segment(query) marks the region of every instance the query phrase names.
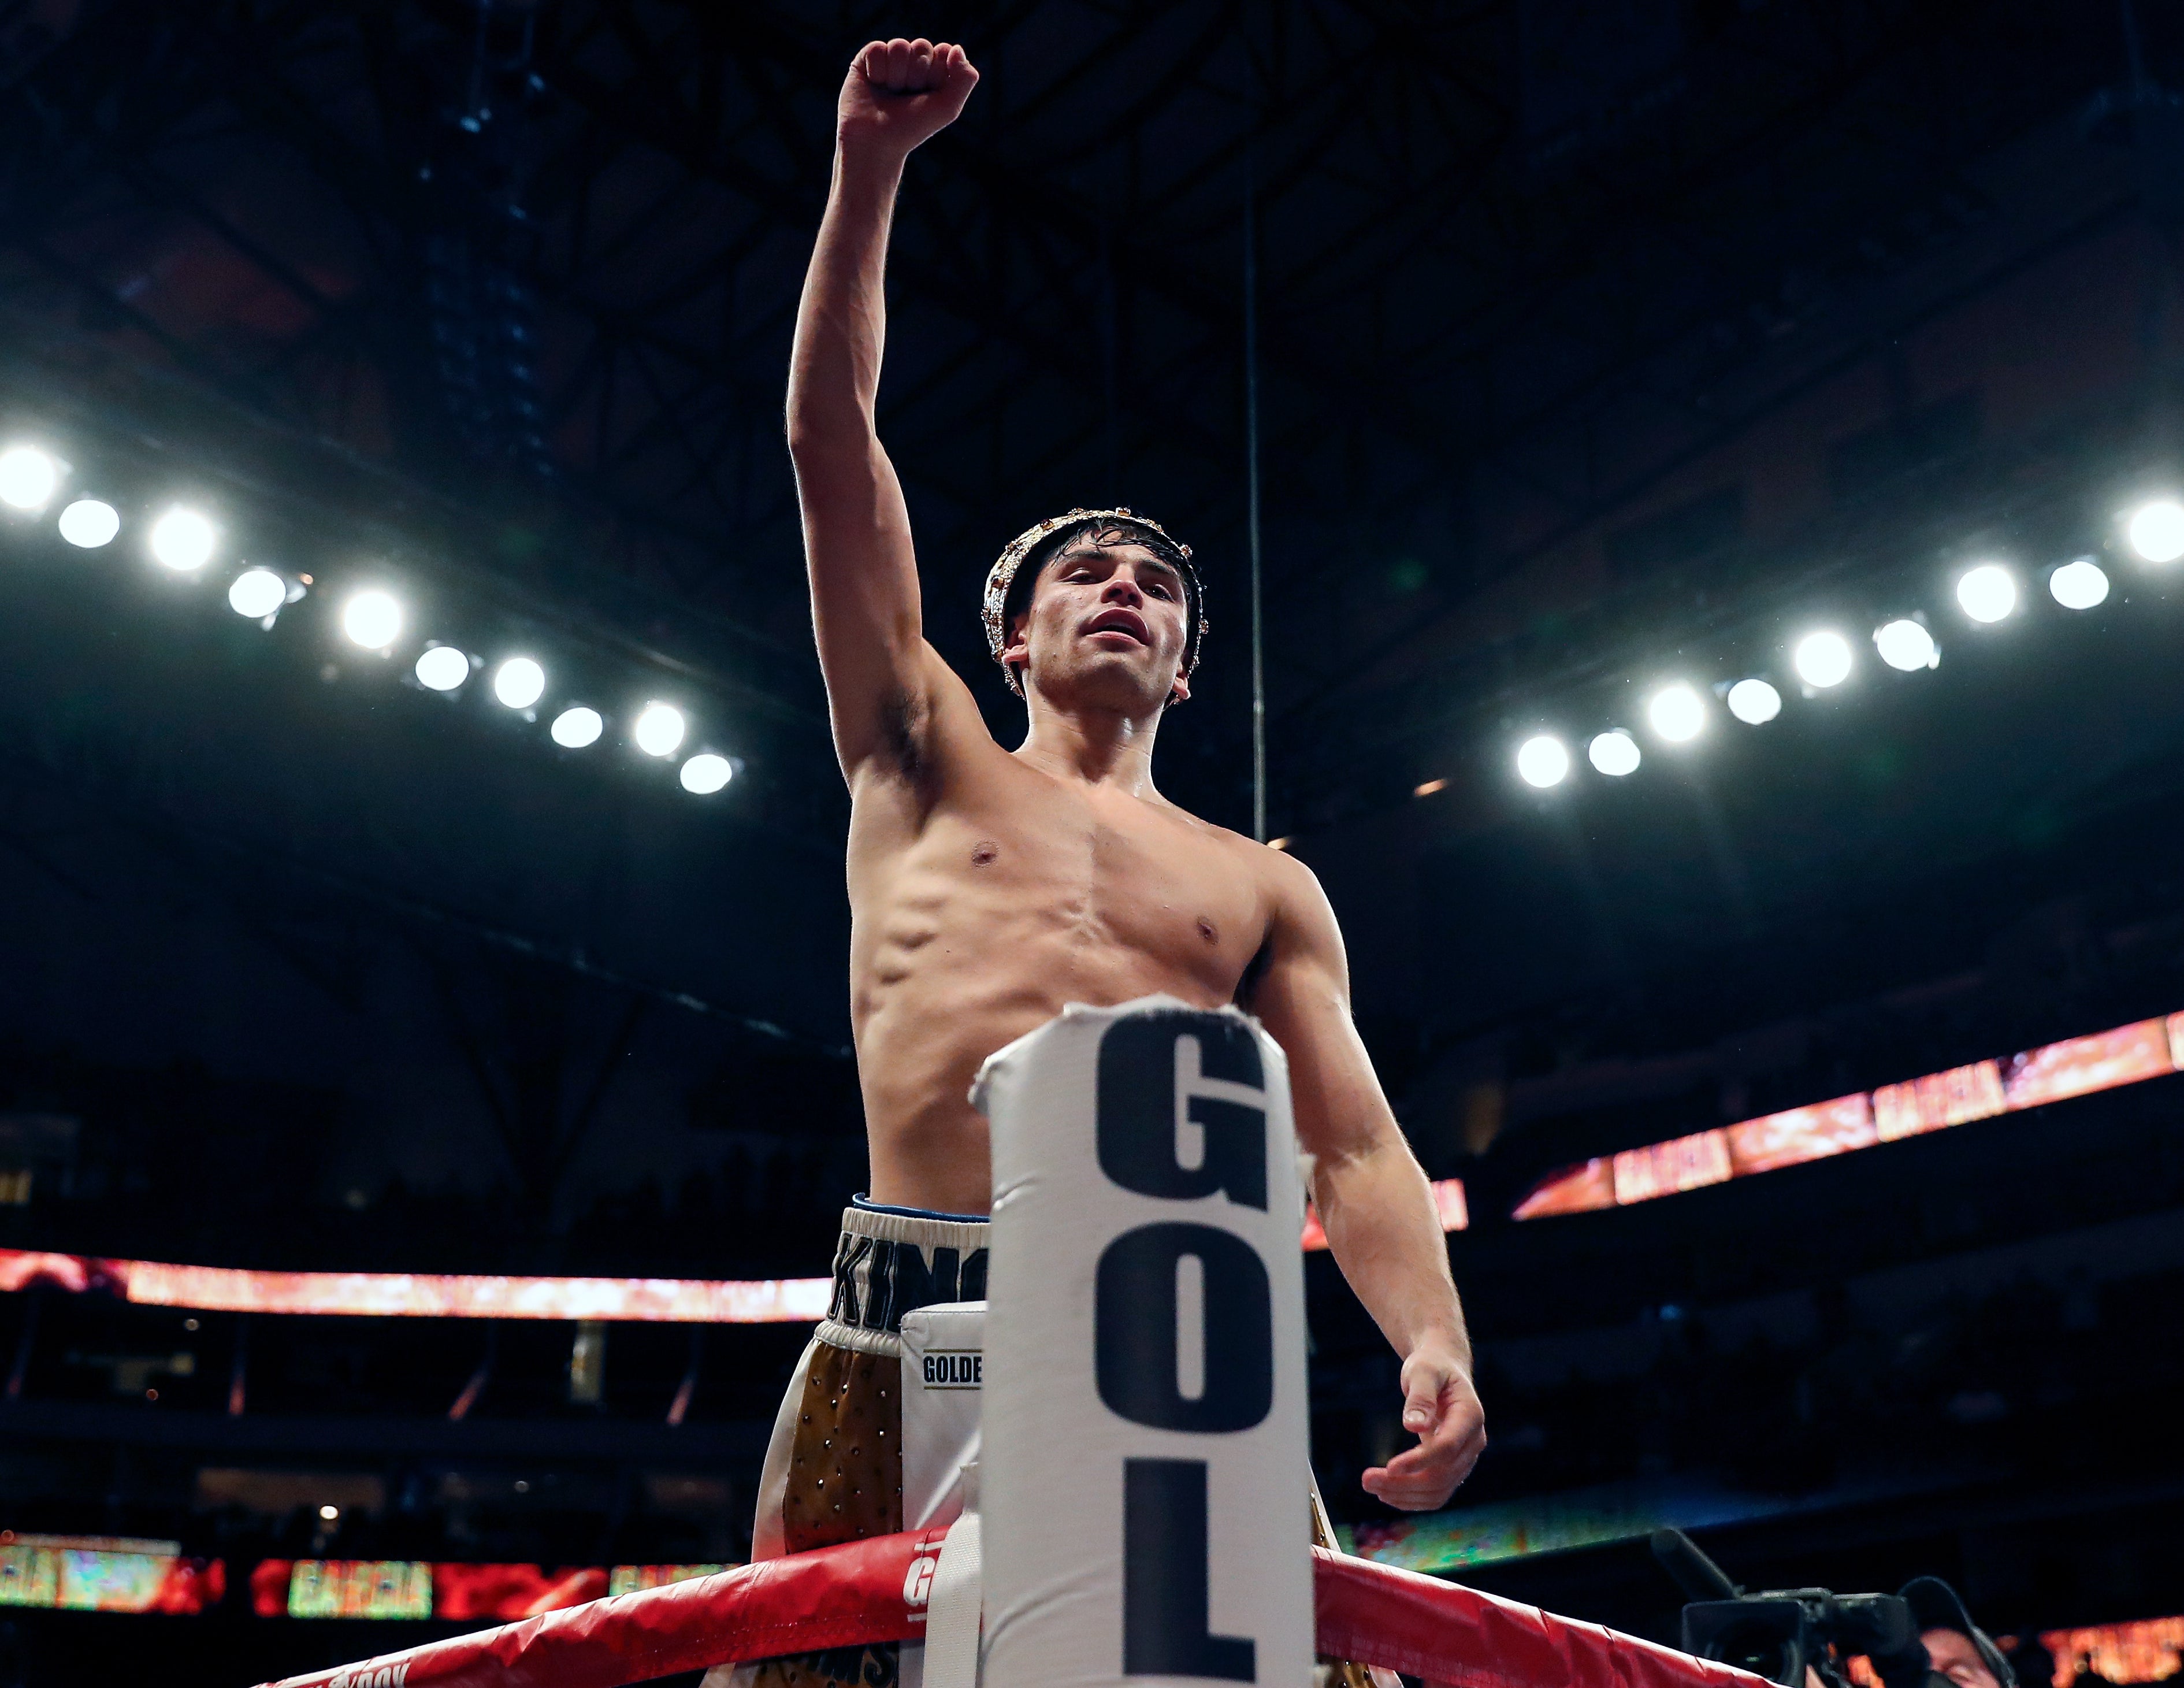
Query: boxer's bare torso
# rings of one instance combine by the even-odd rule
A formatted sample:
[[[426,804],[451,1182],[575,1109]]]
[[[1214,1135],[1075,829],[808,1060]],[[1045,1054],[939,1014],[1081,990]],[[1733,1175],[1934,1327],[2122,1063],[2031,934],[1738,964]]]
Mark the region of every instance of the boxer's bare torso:
[[[926,765],[906,771],[889,760],[857,775],[849,854],[852,1006],[877,1200],[962,1212],[986,1211],[989,1178],[984,1123],[967,1096],[983,1058],[1050,1019],[1069,1000],[1108,1005],[1158,991],[1210,1008],[1232,1000],[1279,915],[1282,858],[1245,838],[1196,819],[1155,794],[1139,796],[1047,771],[1032,751],[1011,755],[993,742],[961,681],[942,669]]]
[[[887,239],[905,157],[961,113],[978,76],[960,47],[900,40],[866,47],[844,82],[833,179],[799,314],[787,405],[820,654],[837,752],[853,799],[847,878],[852,908],[851,1001],[876,1200],[948,1212],[985,1212],[991,1199],[989,1144],[967,1095],[981,1061],[1077,1000],[1106,1006],[1158,991],[1210,1009],[1240,998],[1284,1050],[1299,1143],[1316,1160],[1312,1189],[1334,1256],[1402,1360],[1403,1424],[1422,1440],[1362,1477],[1367,1489],[1401,1507],[1439,1506],[1485,1446],[1465,1334],[1431,1192],[1396,1123],[1350,1016],[1346,960],[1333,914],[1310,871],[1293,858],[1194,818],[1161,796],[1151,777],[1153,744],[1169,707],[1188,699],[1201,614],[1185,554],[1166,533],[1123,510],[1089,522],[1045,524],[1010,554],[1020,587],[994,627],[999,658],[1022,683],[1028,732],[1014,752],[994,742],[966,684],[926,639],[918,565],[902,492],[877,430]]]

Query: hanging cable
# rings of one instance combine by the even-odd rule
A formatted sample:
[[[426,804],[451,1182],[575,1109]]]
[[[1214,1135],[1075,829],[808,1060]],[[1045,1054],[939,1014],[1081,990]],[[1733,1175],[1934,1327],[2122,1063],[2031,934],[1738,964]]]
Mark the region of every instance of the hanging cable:
[[[1244,247],[1244,330],[1245,396],[1247,466],[1247,517],[1251,633],[1253,838],[1262,844],[1267,839],[1266,725],[1262,577],[1261,507],[1258,392],[1255,184],[1251,158],[1247,153],[1243,225]]]

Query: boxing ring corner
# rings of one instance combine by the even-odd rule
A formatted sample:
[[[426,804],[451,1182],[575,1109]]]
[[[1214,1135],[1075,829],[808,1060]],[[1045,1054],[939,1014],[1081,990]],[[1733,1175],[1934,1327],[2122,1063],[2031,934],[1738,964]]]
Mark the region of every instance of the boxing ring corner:
[[[332,1669],[285,1678],[260,1688],[622,1688],[667,1675],[790,1654],[922,1638],[939,1533],[916,1530],[792,1555],[682,1583],[604,1599]],[[1438,1579],[1321,1549],[1312,1549],[1315,1649],[1454,1688],[1768,1688],[1760,1678],[1632,1636]]]

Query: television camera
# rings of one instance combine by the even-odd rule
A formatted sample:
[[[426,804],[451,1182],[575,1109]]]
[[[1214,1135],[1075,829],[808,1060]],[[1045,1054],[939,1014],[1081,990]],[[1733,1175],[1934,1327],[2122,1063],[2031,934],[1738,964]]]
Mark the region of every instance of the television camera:
[[[1685,1652],[1752,1672],[1786,1688],[1852,1688],[1847,1662],[1858,1655],[1869,1658],[1886,1688],[1926,1688],[1930,1664],[1910,1604],[1897,1595],[1842,1594],[1816,1588],[1747,1591],[1679,1529],[1654,1530],[1649,1543],[1657,1559],[1689,1597],[1681,1615],[1681,1646]]]

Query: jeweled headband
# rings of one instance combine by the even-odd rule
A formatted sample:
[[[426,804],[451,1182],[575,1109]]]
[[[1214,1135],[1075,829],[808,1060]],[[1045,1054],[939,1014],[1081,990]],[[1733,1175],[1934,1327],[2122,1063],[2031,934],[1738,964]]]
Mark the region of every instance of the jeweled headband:
[[[990,570],[984,588],[983,613],[990,654],[1003,667],[1009,685],[1020,697],[1024,690],[1017,671],[1002,660],[1007,644],[1006,604],[1014,580],[1025,559],[1043,541],[1061,529],[1084,524],[1135,528],[1157,537],[1180,554],[1190,621],[1189,643],[1178,676],[1186,678],[1196,667],[1206,629],[1202,586],[1190,561],[1191,547],[1174,540],[1157,521],[1123,507],[1103,510],[1073,509],[1062,515],[1045,520],[1024,531],[1006,547]]]

